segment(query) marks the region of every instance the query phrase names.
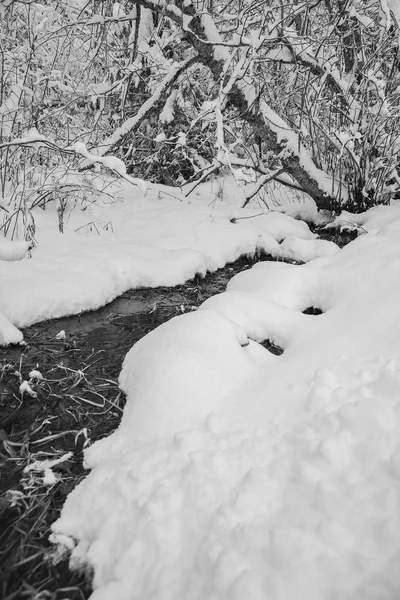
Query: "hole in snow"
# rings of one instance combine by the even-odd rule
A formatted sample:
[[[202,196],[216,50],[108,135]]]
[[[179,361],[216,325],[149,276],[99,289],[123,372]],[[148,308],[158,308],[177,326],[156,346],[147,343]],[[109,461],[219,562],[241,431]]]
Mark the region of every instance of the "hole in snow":
[[[312,306],[310,307],[309,307],[303,311],[303,314],[312,315],[319,315],[323,314],[323,311],[319,308],[317,308]]]
[[[262,346],[270,352],[275,355],[279,356],[283,353],[284,349],[280,347],[275,344],[270,340],[269,339],[262,342],[261,343]]]

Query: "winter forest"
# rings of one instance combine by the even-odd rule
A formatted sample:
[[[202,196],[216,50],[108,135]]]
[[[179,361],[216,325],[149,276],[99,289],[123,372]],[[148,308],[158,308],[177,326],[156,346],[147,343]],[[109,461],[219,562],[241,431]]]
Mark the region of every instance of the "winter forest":
[[[400,0],[0,0],[0,596],[6,600],[289,600],[397,600],[400,596],[400,41]]]
[[[80,171],[98,163],[126,173],[121,162],[111,163],[107,157],[113,155],[124,163],[127,175],[172,186],[198,180],[228,166],[239,179],[243,170],[250,170],[255,183],[245,196],[249,202],[268,181],[278,181],[308,193],[320,209],[339,210],[344,207],[358,212],[379,203],[388,203],[397,193],[400,181],[397,169],[398,139],[399,31],[400,7],[395,0],[356,1],[274,2],[162,2],[158,0],[139,2],[24,2],[4,0],[1,6],[1,180],[2,202],[19,210],[8,218],[1,230],[14,229],[16,220],[24,221],[29,229],[29,208],[68,193],[68,181],[61,180],[78,164]]]

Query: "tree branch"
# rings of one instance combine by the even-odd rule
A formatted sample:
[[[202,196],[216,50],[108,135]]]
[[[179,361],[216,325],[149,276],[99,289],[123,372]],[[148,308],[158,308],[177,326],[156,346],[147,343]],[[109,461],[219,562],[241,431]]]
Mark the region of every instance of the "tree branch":
[[[273,111],[264,102],[262,110],[254,110],[253,104],[254,98],[254,86],[247,84],[242,79],[233,83],[228,93],[229,103],[238,110],[241,118],[249,124],[273,153],[279,157],[284,171],[296,180],[300,185],[316,202],[320,208],[331,208],[337,201],[337,197],[345,197],[346,192],[339,187],[337,183],[316,167],[308,151],[300,142],[298,134],[294,131]],[[220,43],[221,39],[216,26],[210,14],[197,12],[193,4],[182,0],[175,0],[174,4],[168,3],[163,0],[139,0],[142,6],[163,13],[185,30],[187,40],[197,52],[199,61],[209,68],[215,81],[219,82],[224,79],[226,66],[231,61],[231,55],[228,48],[215,45]]]
[[[128,119],[119,127],[115,130],[113,134],[104,140],[101,145],[91,150],[92,154],[99,156],[104,156],[115,145],[120,142],[129,134],[135,131],[145,119],[151,111],[159,109],[163,106],[169,93],[171,88],[181,74],[188,68],[197,61],[197,57],[192,57],[180,63],[179,63],[168,73],[152,95],[142,106],[136,115]],[[94,162],[86,159],[80,168],[83,169],[87,168]]]

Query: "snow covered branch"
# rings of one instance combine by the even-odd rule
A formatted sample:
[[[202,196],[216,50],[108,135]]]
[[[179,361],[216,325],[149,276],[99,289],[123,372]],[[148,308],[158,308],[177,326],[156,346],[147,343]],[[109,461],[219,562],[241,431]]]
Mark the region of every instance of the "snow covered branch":
[[[167,99],[173,85],[182,73],[197,61],[195,57],[191,57],[174,66],[167,74],[151,96],[142,106],[136,115],[128,119],[96,148],[92,150],[92,154],[99,156],[104,156],[114,146],[122,140],[126,135],[135,131],[151,112],[161,108]],[[93,164],[93,160],[86,160],[81,166],[81,170]]]
[[[296,180],[306,192],[312,196],[321,208],[330,207],[336,202],[338,197],[345,198],[346,192],[341,186],[315,165],[312,157],[300,140],[299,135],[274,112],[264,100],[259,110],[256,109],[257,90],[254,83],[246,81],[243,75],[238,72],[227,94],[231,105],[238,111],[242,119],[248,123],[267,146],[268,150],[279,156],[283,170]],[[141,5],[156,11],[161,11],[184,29],[186,37],[198,54],[198,60],[209,68],[216,82],[223,83],[226,76],[226,70],[232,59],[229,49],[220,45],[221,37],[210,13],[197,12],[193,4],[187,1],[182,3],[178,0],[173,4],[158,0],[140,0]]]
[[[249,203],[253,197],[257,195],[262,188],[269,182],[273,180],[277,180],[275,179],[284,173],[283,169],[279,168],[270,174],[266,174],[259,178],[257,182],[252,189],[246,192],[246,199],[243,207]]]
[[[5,40],[5,69],[0,111],[0,193],[16,185],[24,147],[46,148],[60,156],[73,154],[76,141],[86,147],[82,168],[86,168],[113,152],[140,180],[147,179],[170,185],[183,185],[206,172],[216,162],[232,168],[231,155],[252,149],[254,173],[261,173],[260,188],[270,175],[311,195],[319,207],[337,210],[345,203],[350,210],[366,208],[379,201],[387,202],[400,193],[398,157],[400,150],[399,83],[398,72],[400,4],[397,0],[349,0],[285,3],[274,0],[215,1],[167,0],[141,0],[104,3],[62,0],[54,6],[40,0],[32,3],[7,2],[7,19],[0,20],[0,37]],[[40,151],[32,172],[48,160],[47,153]],[[44,137],[30,134],[31,127],[39,128]],[[115,171],[126,178],[127,171],[118,167]]]

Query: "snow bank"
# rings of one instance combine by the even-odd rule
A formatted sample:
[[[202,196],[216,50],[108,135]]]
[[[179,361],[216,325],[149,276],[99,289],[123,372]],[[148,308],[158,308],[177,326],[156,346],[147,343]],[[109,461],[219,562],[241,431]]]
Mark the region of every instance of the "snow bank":
[[[393,224],[398,228],[400,216],[400,203],[396,202],[389,206],[376,206],[363,213],[358,214],[352,213],[348,211],[344,211],[325,228],[331,228],[343,230],[353,230],[358,228],[361,231],[375,233]]]
[[[119,381],[121,389],[129,395],[133,394],[137,400],[127,406],[121,427],[132,433],[131,426],[133,419],[136,433],[142,437],[163,437],[184,429],[201,427],[209,414],[215,411],[218,405],[229,407],[231,395],[244,378],[255,376],[255,366],[252,361],[248,338],[240,328],[215,311],[201,311],[177,317],[162,325],[139,341],[126,356]],[[157,420],[148,421],[149,412],[157,416]],[[210,353],[210,346],[215,350]]]
[[[0,346],[4,345],[13,344],[17,344],[23,341],[23,337],[22,332],[17,329],[3,313],[4,312],[0,311]]]
[[[94,444],[84,455],[90,474],[68,497],[60,518],[53,526],[53,539],[73,547],[71,565],[88,565],[94,569],[94,600],[162,599],[167,600],[285,600],[292,598],[312,600],[397,600],[400,587],[400,445],[400,314],[400,240],[390,227],[378,234],[366,234],[332,256],[319,258],[301,266],[265,263],[236,276],[223,294],[207,301],[197,313],[177,317],[139,341],[126,357],[119,381],[129,397],[120,428],[111,436]],[[286,351],[277,358],[254,341],[269,337],[282,341]],[[308,304],[324,309],[320,316],[301,314]]]
[[[335,254],[339,251],[339,247],[333,242],[319,239],[307,240],[301,239],[295,236],[290,236],[283,240],[280,246],[282,252],[286,258],[301,261],[307,262],[319,257],[327,256]]]
[[[23,241],[11,241],[5,238],[0,237],[0,260],[9,261],[18,261],[23,259],[26,255],[31,246],[29,242]]]
[[[192,203],[176,190],[159,186],[150,187],[147,200],[134,187],[113,186],[94,203],[75,207],[76,201],[71,198],[63,217],[63,235],[57,231],[58,216],[54,205],[49,203],[45,211],[38,209],[34,210],[38,246],[32,252],[32,258],[13,263],[0,261],[0,310],[2,314],[0,325],[0,344],[16,343],[22,337],[16,328],[26,327],[36,322],[99,308],[131,288],[142,286],[172,286],[183,283],[195,275],[218,269],[244,255],[262,251],[278,257],[296,257],[293,242],[287,247],[279,243],[290,235],[308,242],[307,259],[331,252],[328,242],[318,241],[305,224],[284,215],[250,209],[237,209],[228,202],[216,204],[209,193],[195,195]],[[5,252],[15,257],[19,252],[25,254],[28,246],[26,242],[10,242],[0,239],[0,259]]]

